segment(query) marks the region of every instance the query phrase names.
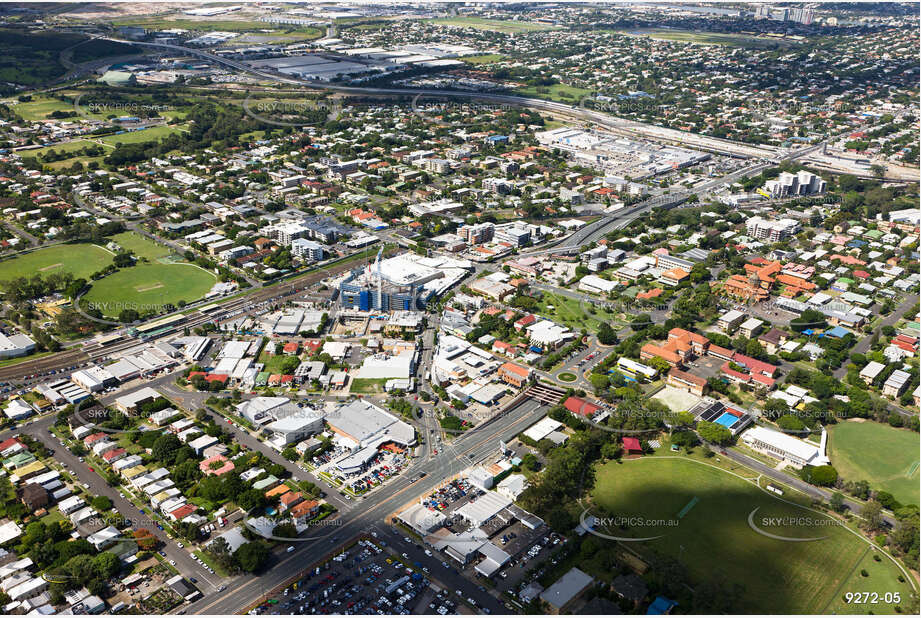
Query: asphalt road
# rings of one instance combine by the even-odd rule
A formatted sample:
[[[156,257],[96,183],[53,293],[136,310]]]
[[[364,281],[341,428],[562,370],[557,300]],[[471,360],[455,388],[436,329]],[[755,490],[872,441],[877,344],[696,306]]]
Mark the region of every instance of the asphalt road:
[[[166,554],[167,559],[176,561],[175,567],[186,577],[194,577],[199,580],[197,585],[204,595],[215,592],[220,583],[220,578],[207,572],[190,556],[187,549],[177,548],[175,540],[170,540],[164,531],[158,529],[154,520],[148,515],[141,513],[138,507],[125,498],[121,498],[119,488],[109,486],[97,472],[90,470],[90,464],[82,462],[65,447],[61,446],[49,431],[57,416],[53,414],[40,418],[21,429],[8,430],[0,434],[1,439],[24,433],[40,441],[54,451],[53,459],[66,465],[67,469],[77,476],[80,483],[90,485],[87,491],[95,495],[105,496],[111,499],[116,512],[132,521],[132,529],[146,528],[162,542],[163,546],[159,548]]]
[[[295,545],[295,552],[276,555],[272,565],[260,577],[244,576],[236,578],[225,593],[218,595],[210,594],[185,608],[188,613],[231,614],[241,611],[278,586],[282,585],[336,546],[359,535],[378,529],[387,517],[421,495],[429,493],[446,480],[487,456],[497,452],[499,440],[509,440],[529,426],[546,412],[547,408],[530,399],[501,416],[478,426],[452,441],[452,447],[443,454],[455,453],[454,457],[439,456],[432,459],[418,460],[400,475],[385,484],[386,491],[374,492],[359,502],[358,507],[340,517],[342,525],[321,527],[315,535],[305,537]],[[485,598],[473,583],[462,578],[451,578],[451,590],[459,588],[495,612],[503,611],[498,601],[491,597]],[[424,471],[426,476],[412,483],[412,480]]]
[[[805,482],[798,478],[764,464],[757,460],[730,448],[726,449],[716,445],[709,445],[711,449],[747,467],[779,482],[793,487],[810,497],[827,502],[834,492],[817,487]],[[854,514],[859,516],[862,507],[862,503],[846,498],[843,504]],[[894,527],[897,522],[893,517],[884,514],[882,518],[890,525]]]

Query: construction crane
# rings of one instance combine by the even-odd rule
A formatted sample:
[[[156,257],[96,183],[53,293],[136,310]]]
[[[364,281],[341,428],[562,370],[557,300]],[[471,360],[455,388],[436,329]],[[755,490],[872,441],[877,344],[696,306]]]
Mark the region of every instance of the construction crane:
[[[375,266],[377,277],[377,310],[383,310],[382,303],[382,277],[380,267],[380,261],[384,246],[382,245],[379,250],[376,257],[375,262]]]

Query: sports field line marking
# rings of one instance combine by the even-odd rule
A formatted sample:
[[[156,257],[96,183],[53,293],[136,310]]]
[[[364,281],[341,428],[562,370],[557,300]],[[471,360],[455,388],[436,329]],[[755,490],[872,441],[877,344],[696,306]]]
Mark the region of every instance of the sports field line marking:
[[[909,467],[905,474],[905,478],[910,478],[918,469],[921,465],[921,461],[915,461]]]
[[[699,502],[699,497],[695,496],[680,510],[676,517],[680,520]]]
[[[135,287],[135,289],[138,293],[142,293],[158,289],[165,287],[165,286],[161,281],[156,284],[145,287]]]

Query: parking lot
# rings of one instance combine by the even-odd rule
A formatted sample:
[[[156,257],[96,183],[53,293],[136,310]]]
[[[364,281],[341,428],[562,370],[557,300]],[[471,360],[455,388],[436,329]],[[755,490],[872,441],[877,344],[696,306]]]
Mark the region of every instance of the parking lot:
[[[356,495],[364,493],[380,485],[401,472],[408,463],[408,458],[406,454],[384,450],[379,452],[368,464],[368,468],[364,471],[357,474],[347,475],[341,472],[336,465],[337,461],[350,454],[350,450],[343,446],[337,444],[333,449],[312,459],[312,463],[317,466],[317,473],[324,473],[330,477],[341,481],[342,487],[346,488]]]
[[[458,599],[451,592],[433,583],[429,578],[430,568],[418,562],[413,563],[407,553],[400,555],[390,549],[385,540],[365,538],[344,549],[322,564],[305,573],[302,577],[248,613],[273,615],[284,614],[302,615],[313,614],[438,614],[443,615],[458,613]]]

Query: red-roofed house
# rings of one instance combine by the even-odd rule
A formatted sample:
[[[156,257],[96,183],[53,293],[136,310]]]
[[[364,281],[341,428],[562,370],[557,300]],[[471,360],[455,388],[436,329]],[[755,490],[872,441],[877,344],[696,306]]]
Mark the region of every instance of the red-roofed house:
[[[632,437],[623,437],[622,440],[624,448],[627,454],[642,454],[642,447],[640,442],[638,438]]]
[[[107,439],[107,434],[103,432],[98,432],[88,436],[84,438],[84,443],[86,447],[90,447],[97,442],[104,439]]]
[[[279,507],[281,511],[286,511],[294,506],[303,500],[303,495],[299,492],[289,491],[281,496],[279,500]]]
[[[196,505],[188,503],[172,511],[168,515],[169,519],[173,521],[180,521],[193,514],[198,510]]]
[[[533,324],[538,320],[533,314],[528,314],[519,319],[515,321],[513,325],[516,331],[520,331],[524,328]]]
[[[27,450],[25,446],[18,438],[12,437],[0,442],[0,455],[7,457],[15,454],[24,450]]]
[[[600,410],[602,410],[600,406],[579,397],[569,396],[564,403],[564,407],[574,415],[590,417]]]
[[[315,500],[308,500],[297,503],[290,510],[290,514],[294,519],[296,524],[303,525],[315,517],[319,511],[319,503]]]
[[[320,350],[324,342],[318,339],[311,339],[303,341],[303,346],[309,350],[311,354],[315,354],[319,350]]]
[[[495,354],[496,353],[504,354],[508,356],[515,356],[516,352],[515,346],[502,341],[493,341],[492,350]]]
[[[293,355],[298,353],[299,349],[299,342],[290,342],[283,345],[283,353],[289,355]]]
[[[113,463],[118,460],[124,457],[126,453],[126,449],[122,448],[115,448],[117,449],[110,450],[102,454],[102,458],[108,463]]]
[[[199,466],[202,473],[207,476],[209,475],[220,476],[229,472],[235,468],[234,464],[226,457],[222,455],[215,455],[200,462]]]

